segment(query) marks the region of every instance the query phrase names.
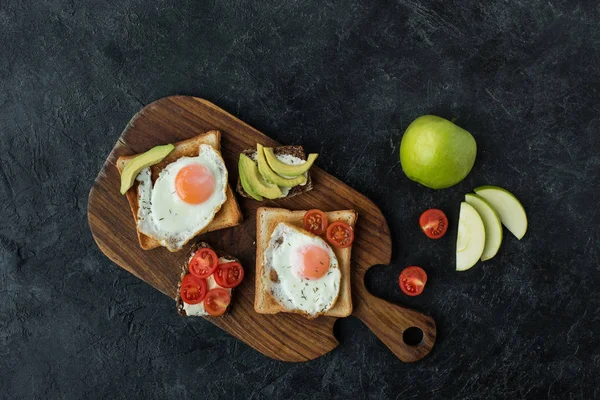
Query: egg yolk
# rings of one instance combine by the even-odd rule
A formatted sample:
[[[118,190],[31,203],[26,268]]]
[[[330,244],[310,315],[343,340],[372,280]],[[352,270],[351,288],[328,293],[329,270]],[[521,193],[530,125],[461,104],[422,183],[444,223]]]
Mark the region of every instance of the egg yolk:
[[[310,245],[301,249],[301,264],[300,274],[307,279],[318,279],[325,275],[329,269],[330,265],[330,256],[326,249],[318,246]]]
[[[191,204],[201,204],[210,198],[214,191],[216,183],[215,184],[215,179],[209,168],[204,165],[196,164],[192,164],[184,167],[178,172],[175,181],[177,195],[185,202]]]

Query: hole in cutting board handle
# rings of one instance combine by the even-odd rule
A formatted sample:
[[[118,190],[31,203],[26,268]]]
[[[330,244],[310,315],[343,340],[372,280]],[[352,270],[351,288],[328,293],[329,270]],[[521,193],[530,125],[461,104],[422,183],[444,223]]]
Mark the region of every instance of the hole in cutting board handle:
[[[423,342],[424,334],[421,328],[415,327],[410,327],[404,331],[402,335],[404,343],[410,346],[417,346]]]

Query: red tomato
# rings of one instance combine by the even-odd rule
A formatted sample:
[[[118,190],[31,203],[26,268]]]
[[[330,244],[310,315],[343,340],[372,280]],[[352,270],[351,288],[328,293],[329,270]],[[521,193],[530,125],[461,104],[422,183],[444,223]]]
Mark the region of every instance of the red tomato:
[[[180,290],[180,294],[181,298],[185,303],[192,304],[197,304],[201,302],[205,298],[207,290],[207,283],[205,279],[199,278],[191,274],[186,274],[182,280]]]
[[[409,266],[402,271],[399,277],[399,284],[401,289],[406,295],[411,296],[415,296],[419,295],[423,292],[425,285],[427,281],[427,275],[425,271],[421,268],[417,266]]]
[[[312,209],[305,213],[303,221],[304,229],[316,235],[320,235],[326,232],[328,224],[328,220],[326,215],[323,211],[316,209]]]
[[[236,262],[228,262],[230,263],[219,264],[217,268],[214,275],[215,280],[218,285],[227,288],[233,288],[239,285],[243,279],[244,275],[244,270],[240,264]]]
[[[354,239],[354,233],[352,227],[346,223],[342,221],[338,221],[329,225],[326,236],[329,243],[339,248],[345,248],[350,247]]]
[[[227,308],[230,303],[231,299],[230,295],[227,290],[220,288],[215,288],[208,291],[204,300],[204,306],[206,311],[212,316],[219,316],[225,313]]]
[[[188,267],[189,271],[191,274],[200,278],[206,278],[214,272],[218,265],[218,258],[216,254],[212,249],[206,248],[200,248],[194,255],[190,261]]]
[[[429,209],[423,213],[420,217],[419,222],[421,228],[426,235],[428,237],[432,239],[438,239],[444,236],[447,230],[448,226],[448,220],[444,212],[438,209]]]

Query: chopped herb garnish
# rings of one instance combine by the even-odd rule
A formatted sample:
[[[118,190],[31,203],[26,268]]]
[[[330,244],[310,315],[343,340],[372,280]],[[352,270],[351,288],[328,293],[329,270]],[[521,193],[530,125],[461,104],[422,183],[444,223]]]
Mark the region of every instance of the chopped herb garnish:
[[[159,221],[165,220],[164,219],[164,218],[160,218]]]

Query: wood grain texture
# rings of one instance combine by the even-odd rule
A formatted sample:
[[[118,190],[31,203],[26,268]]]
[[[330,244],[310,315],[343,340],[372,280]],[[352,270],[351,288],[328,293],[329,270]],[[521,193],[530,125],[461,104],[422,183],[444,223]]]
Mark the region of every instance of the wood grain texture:
[[[352,291],[354,312],[390,349],[401,361],[410,362],[419,360],[429,353],[435,342],[436,332],[435,323],[431,317],[377,298],[368,292],[364,284],[364,275],[371,266],[378,264],[389,264],[391,256],[391,239],[386,220],[379,210],[369,199],[317,167],[313,167],[311,171],[315,188],[310,192],[296,197],[274,201],[258,202],[238,196],[245,220],[238,226],[206,234],[191,241],[205,240],[214,247],[236,256],[242,261],[246,271],[246,279],[234,292],[231,313],[221,318],[207,318],[213,323],[269,357],[286,361],[304,361],[316,358],[332,350],[338,343],[332,331],[336,318],[322,317],[310,320],[294,314],[259,315],[254,310],[255,211],[260,205],[282,207],[294,210],[317,208],[325,210],[355,209],[359,214],[352,254]],[[114,163],[119,156],[143,152],[156,145],[179,141],[212,129],[219,129],[222,134],[221,150],[229,171],[230,184],[234,187],[237,179],[237,160],[241,151],[259,143],[275,147],[278,143],[206,100],[185,96],[174,96],[158,100],[145,107],[132,118],[105,162],[91,189],[88,205],[88,219],[92,234],[99,247],[112,261],[170,297],[175,298],[180,268],[189,255],[191,242],[181,252],[171,253],[163,248],[145,251],[139,247],[134,223],[126,198],[119,194],[120,177]],[[423,339],[418,345],[411,346],[403,342],[403,332],[410,327],[418,327],[424,332]]]

